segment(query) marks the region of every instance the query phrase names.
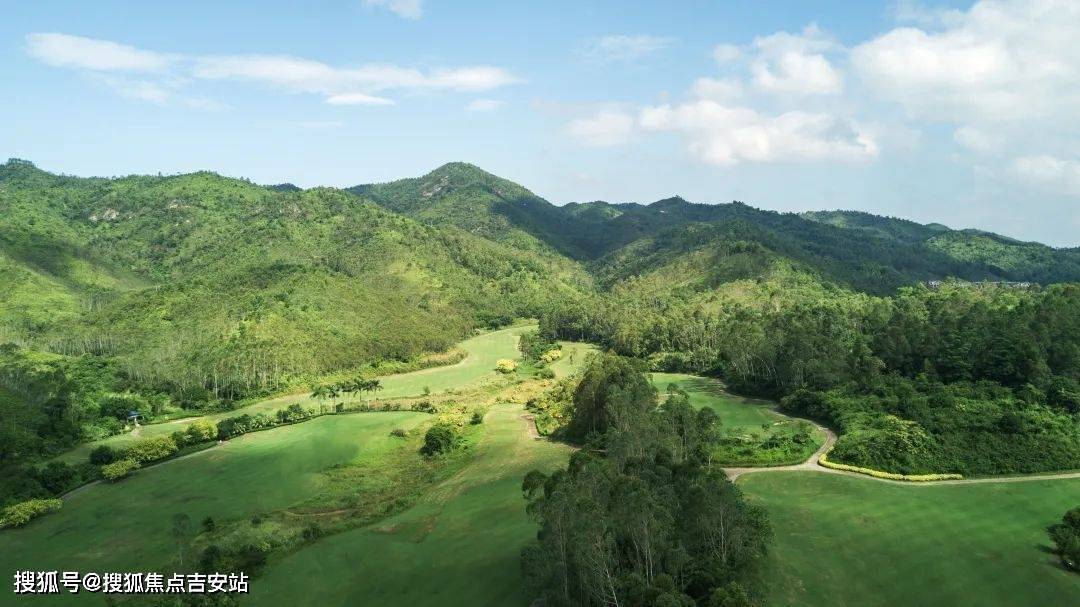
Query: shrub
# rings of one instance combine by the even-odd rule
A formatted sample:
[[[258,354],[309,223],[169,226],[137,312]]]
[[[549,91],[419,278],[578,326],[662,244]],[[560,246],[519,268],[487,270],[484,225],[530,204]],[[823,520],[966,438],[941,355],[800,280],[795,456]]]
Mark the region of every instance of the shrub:
[[[140,467],[140,463],[133,459],[122,459],[101,467],[101,471],[104,479],[110,481],[116,481],[128,476],[132,472]]]
[[[472,415],[470,421],[471,425],[478,425],[483,423],[483,414],[479,411],[475,411]]]
[[[33,519],[48,513],[58,511],[62,506],[62,499],[32,499],[11,505],[0,511],[0,528],[23,526]]]
[[[517,368],[517,362],[511,359],[501,359],[496,362],[495,370],[504,374],[509,374],[514,372]]]
[[[323,535],[323,530],[317,523],[311,522],[302,530],[302,538],[306,541],[312,541]]]
[[[555,379],[555,374],[553,370],[549,368],[545,367],[540,369],[536,373],[536,377],[542,379]]]
[[[40,482],[50,493],[57,495],[62,494],[78,480],[79,475],[77,471],[66,463],[59,461],[48,462],[46,466],[38,471],[37,475]]]
[[[414,403],[411,407],[412,410],[418,412],[431,413],[435,413],[435,407],[429,400],[425,400],[417,403]]]
[[[136,461],[140,464],[161,460],[171,456],[178,450],[178,446],[171,436],[158,436],[141,440],[134,443],[124,450],[124,458]]]
[[[399,438],[404,438],[407,436],[407,432],[401,428],[396,428],[391,431],[390,435]]]
[[[926,474],[916,475],[893,473],[828,461],[827,454],[822,454],[819,460],[820,465],[833,469],[858,473],[882,479],[913,482],[922,482],[963,479],[963,475],[951,473],[945,474]]]
[[[89,460],[92,464],[101,466],[112,463],[119,457],[118,451],[107,445],[100,445],[92,450],[89,455]]]
[[[189,445],[212,441],[216,439],[218,434],[217,425],[209,421],[200,420],[190,424],[184,431],[185,439],[184,443]]]
[[[1080,505],[1065,513],[1061,523],[1050,526],[1047,530],[1055,545],[1056,551],[1065,567],[1080,572]]]
[[[540,356],[539,361],[545,364],[549,364],[558,360],[562,358],[562,351],[559,349],[551,349],[546,352]]]
[[[453,426],[445,423],[441,423],[433,426],[426,432],[424,439],[424,443],[420,450],[421,454],[428,456],[433,456],[449,452],[456,448],[459,439]]]

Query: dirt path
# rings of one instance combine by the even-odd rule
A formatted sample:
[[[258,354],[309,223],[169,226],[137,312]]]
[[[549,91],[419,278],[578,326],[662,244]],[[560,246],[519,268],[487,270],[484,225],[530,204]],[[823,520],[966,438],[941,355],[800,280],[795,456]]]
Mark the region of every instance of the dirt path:
[[[911,486],[1005,483],[1080,478],[1080,471],[1074,472],[1052,473],[1018,476],[1005,476],[929,481],[903,481],[880,478],[854,472],[829,468],[820,464],[820,458],[832,448],[838,437],[832,430],[811,420],[806,420],[826,434],[826,439],[822,446],[804,462],[795,465],[768,467],[728,467],[723,469],[732,482],[744,474],[786,471],[804,471],[846,475],[880,482]]]

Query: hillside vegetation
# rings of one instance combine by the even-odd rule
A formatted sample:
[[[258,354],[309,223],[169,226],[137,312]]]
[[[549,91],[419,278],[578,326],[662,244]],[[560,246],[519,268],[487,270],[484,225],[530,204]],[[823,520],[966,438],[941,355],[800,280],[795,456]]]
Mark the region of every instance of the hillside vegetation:
[[[0,341],[9,342],[0,369],[0,387],[11,395],[0,403],[32,426],[11,430],[7,461],[29,459],[117,430],[117,397],[154,416],[178,415],[182,409],[228,409],[240,401],[317,381],[321,376],[390,363],[406,367],[430,353],[445,351],[478,328],[503,326],[520,317],[541,317],[544,337],[587,340],[626,355],[648,359],[653,369],[713,375],[742,391],[788,398],[789,406],[839,425],[844,432],[837,453],[850,463],[907,471],[1024,472],[1080,463],[1076,403],[1080,378],[1077,287],[1061,284],[1080,280],[1077,252],[987,234],[851,212],[779,214],[736,203],[705,206],[673,197],[649,205],[594,202],[556,207],[523,187],[464,163],[451,163],[418,178],[341,189],[259,185],[206,172],[162,177],[82,178],[50,174],[23,160],[0,165],[0,275],[10,287],[0,292]],[[877,448],[903,434],[900,452]],[[1003,280],[1027,283],[1019,286],[978,284]]]

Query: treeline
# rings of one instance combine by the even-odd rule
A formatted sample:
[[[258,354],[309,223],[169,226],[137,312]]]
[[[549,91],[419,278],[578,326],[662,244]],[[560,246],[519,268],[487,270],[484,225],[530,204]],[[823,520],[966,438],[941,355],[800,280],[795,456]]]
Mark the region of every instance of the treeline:
[[[573,394],[574,410],[564,437],[584,443],[584,448],[572,454],[567,468],[549,475],[531,471],[522,483],[528,511],[541,525],[536,541],[522,555],[528,595],[548,606],[638,605],[742,607],[755,604],[755,569],[770,542],[770,530],[764,511],[747,503],[738,489],[710,459],[719,435],[719,421],[711,409],[694,411],[685,395],[673,394],[661,406],[640,362],[612,355],[598,355],[585,370]]]
[[[542,317],[541,332],[547,336],[591,340],[620,353],[647,358],[654,370],[694,372],[722,377],[734,390],[777,398],[786,397],[788,409],[833,423],[844,432],[833,460],[897,472],[962,472],[976,474],[1080,468],[1080,285],[1056,285],[1044,288],[1017,289],[950,281],[938,288],[908,287],[892,297],[875,297],[829,286],[799,271],[785,271],[759,281],[741,281],[710,292],[674,289],[653,275],[618,284],[608,298],[581,298],[556,305]],[[737,287],[739,298],[728,294]]]

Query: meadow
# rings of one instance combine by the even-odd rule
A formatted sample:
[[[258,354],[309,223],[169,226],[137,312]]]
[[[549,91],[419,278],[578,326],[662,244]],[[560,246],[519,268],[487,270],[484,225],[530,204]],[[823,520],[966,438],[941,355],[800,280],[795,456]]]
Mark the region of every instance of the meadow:
[[[8,530],[0,535],[0,570],[142,571],[166,565],[177,551],[170,533],[172,515],[185,512],[196,525],[208,515],[219,521],[246,519],[253,515],[279,511],[323,493],[330,481],[321,472],[338,465],[380,461],[402,446],[402,440],[389,435],[392,430],[413,428],[430,418],[427,414],[408,412],[328,416],[304,423],[246,435],[188,457],[146,469],[117,484],[99,483],[77,491],[65,499],[63,509],[24,528]],[[5,604],[17,604],[19,597],[5,592],[0,597]]]
[[[458,363],[399,374],[380,377],[382,388],[375,396],[368,394],[365,400],[421,396],[427,391],[434,394],[463,390],[496,380],[500,376],[493,370],[497,360],[504,358],[517,358],[517,337],[535,326],[525,324],[495,331],[486,332],[463,341],[457,347],[466,351],[466,357]],[[103,444],[118,448],[122,448],[138,439],[174,432],[197,420],[216,421],[244,413],[251,414],[276,411],[294,403],[310,407],[320,405],[310,395],[310,391],[306,390],[258,402],[230,411],[141,426],[137,434],[125,433],[97,441],[85,443],[57,458],[70,464],[85,461],[93,447]],[[360,400],[352,397],[341,397],[334,402],[350,403]]]
[[[1061,568],[1056,557],[1048,552],[1046,526],[1058,521],[1065,510],[1076,505],[1080,490],[1080,479],[945,485],[899,485],[832,474],[799,471],[741,475],[737,483],[753,501],[767,507],[775,534],[774,546],[764,570],[771,606],[880,606],[909,605],[1066,607],[1080,604],[1080,577]]]
[[[355,605],[368,604],[421,606],[456,605],[522,605],[520,551],[536,532],[536,526],[525,514],[520,481],[530,469],[552,470],[564,464],[570,449],[561,444],[535,438],[523,418],[522,406],[506,404],[494,407],[485,418],[485,431],[474,462],[430,492],[413,508],[373,525],[335,535],[290,555],[272,567],[254,587],[249,605]]]
[[[795,464],[806,460],[825,440],[824,434],[810,423],[790,418],[775,411],[776,403],[769,401],[738,396],[725,391],[722,384],[716,379],[676,373],[651,373],[653,384],[663,396],[669,384],[673,384],[688,393],[691,405],[696,408],[710,407],[719,416],[724,437],[715,455],[715,461],[723,465],[752,466],[770,466]],[[796,443],[793,438],[803,432],[808,439],[803,443]]]

